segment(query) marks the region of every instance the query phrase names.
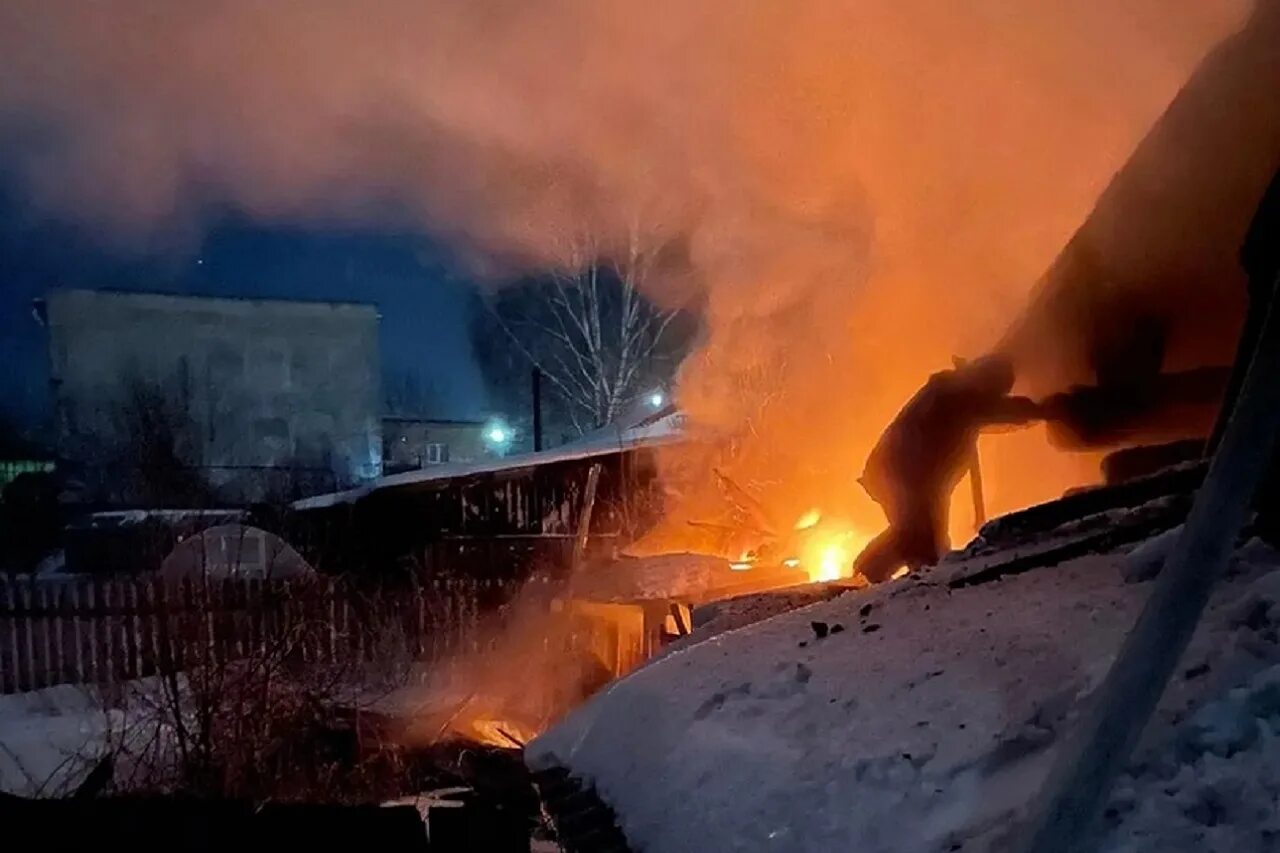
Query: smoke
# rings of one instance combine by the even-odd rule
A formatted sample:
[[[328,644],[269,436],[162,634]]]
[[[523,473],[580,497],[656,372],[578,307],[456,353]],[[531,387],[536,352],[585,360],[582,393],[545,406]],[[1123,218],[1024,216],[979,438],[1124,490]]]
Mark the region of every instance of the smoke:
[[[210,211],[233,208],[257,219],[368,227],[410,223],[449,241],[484,270],[506,270],[548,263],[562,235],[589,227],[606,245],[639,220],[655,240],[680,240],[689,247],[691,273],[665,285],[704,291],[708,329],[702,347],[681,372],[681,401],[696,422],[736,434],[739,467],[761,483],[782,514],[816,503],[848,501],[861,460],[879,428],[927,372],[989,345],[1203,54],[1245,19],[1247,0],[972,0],[752,0],[379,0],[206,0],[202,3],[5,1],[0,7],[0,119],[13,165],[36,205],[124,241],[163,240],[194,231]],[[1048,483],[1079,479],[1074,463],[1057,461],[1031,479],[996,476],[989,485],[996,508],[1027,500]]]

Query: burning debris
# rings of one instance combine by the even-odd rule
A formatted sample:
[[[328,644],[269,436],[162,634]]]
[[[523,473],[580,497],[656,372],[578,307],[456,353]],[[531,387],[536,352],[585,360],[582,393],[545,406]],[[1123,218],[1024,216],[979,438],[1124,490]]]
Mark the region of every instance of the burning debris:
[[[833,581],[853,577],[852,559],[863,539],[848,527],[836,521],[824,519],[821,509],[814,507],[801,514],[792,525],[781,523],[761,500],[720,470],[713,469],[725,510],[715,521],[689,520],[689,526],[712,534],[696,550],[727,556],[732,571],[746,572],[763,568],[792,570],[794,583]],[[641,552],[662,548],[654,542],[642,542],[634,549]],[[660,544],[663,538],[661,533],[654,537]],[[774,584],[762,582],[761,589]]]

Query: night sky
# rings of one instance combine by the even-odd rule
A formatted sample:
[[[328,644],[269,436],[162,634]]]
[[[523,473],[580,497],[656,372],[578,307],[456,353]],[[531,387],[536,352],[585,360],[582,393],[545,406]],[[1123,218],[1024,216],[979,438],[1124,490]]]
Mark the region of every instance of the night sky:
[[[84,227],[52,219],[38,211],[12,182],[0,178],[0,363],[0,414],[27,432],[40,432],[49,413],[46,335],[32,314],[32,300],[54,287],[101,288],[203,295],[370,302],[378,305],[381,315],[381,341],[384,379],[412,375],[431,396],[429,416],[458,418],[479,417],[487,405],[467,335],[466,315],[469,284],[450,264],[447,253],[421,234],[388,231],[346,232],[256,223],[234,215],[215,217],[195,239],[157,249],[126,248],[101,241]]]

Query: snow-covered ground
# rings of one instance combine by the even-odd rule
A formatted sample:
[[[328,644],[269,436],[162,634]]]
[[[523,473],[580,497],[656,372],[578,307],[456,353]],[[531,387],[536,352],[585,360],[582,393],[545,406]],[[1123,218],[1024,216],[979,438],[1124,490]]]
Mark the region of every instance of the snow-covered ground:
[[[1150,583],[1125,583],[1122,553],[1093,555],[970,586],[952,584],[992,563],[991,554],[947,563],[922,576],[843,596],[709,637],[663,656],[603,692],[527,748],[532,767],[563,766],[594,783],[636,850],[647,851],[995,851],[1030,795],[1038,789],[1062,734],[1102,676],[1150,591]],[[1107,815],[1104,848],[1109,851],[1272,851],[1280,848],[1276,831],[1280,744],[1280,598],[1280,555],[1255,540],[1238,551]]]
[[[117,740],[127,718],[122,711],[109,709],[93,688],[74,685],[61,685],[33,692],[0,695],[0,792],[28,796],[59,796],[70,792],[89,772],[95,759],[108,753],[110,744]]]

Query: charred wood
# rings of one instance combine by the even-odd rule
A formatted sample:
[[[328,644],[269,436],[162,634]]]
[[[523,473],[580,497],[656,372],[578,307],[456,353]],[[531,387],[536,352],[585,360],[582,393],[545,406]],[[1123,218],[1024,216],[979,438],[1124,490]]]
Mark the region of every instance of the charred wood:
[[[978,537],[965,552],[971,556],[1014,547],[1043,539],[1046,534],[1069,523],[1112,511],[1136,507],[1164,497],[1189,496],[1203,480],[1207,463],[1194,462],[1113,486],[1101,486],[1072,493],[1054,501],[1044,503],[994,519],[982,528]]]

